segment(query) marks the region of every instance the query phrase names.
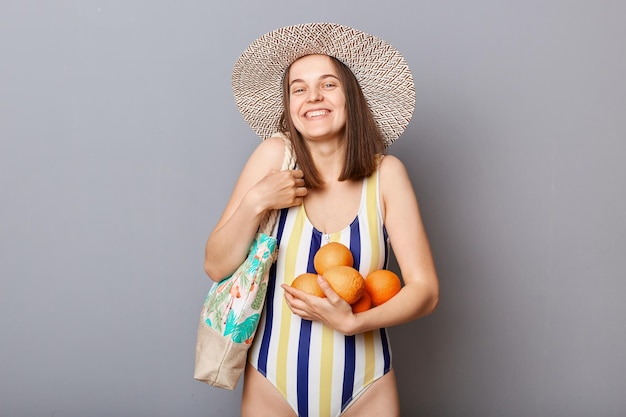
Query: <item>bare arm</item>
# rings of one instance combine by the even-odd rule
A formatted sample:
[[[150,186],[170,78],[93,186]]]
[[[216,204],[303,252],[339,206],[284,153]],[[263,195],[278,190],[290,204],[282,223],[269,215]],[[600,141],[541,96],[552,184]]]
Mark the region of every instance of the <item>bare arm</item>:
[[[355,334],[379,328],[392,326],[407,322],[431,313],[437,307],[439,296],[439,286],[429,244],[419,211],[418,203],[411,183],[405,168],[401,161],[392,156],[386,156],[381,163],[380,176],[382,195],[385,212],[385,226],[405,284],[399,293],[387,302],[379,306],[358,314],[352,314],[351,307],[336,295],[324,280],[320,278],[320,285],[328,297],[324,300],[284,286],[287,301],[294,312],[304,318],[321,321],[346,334]]]
[[[269,138],[260,144],[249,158],[241,173],[223,213],[207,241],[204,266],[207,274],[212,280],[218,281],[230,275],[241,263],[246,256],[251,242],[255,235],[262,217],[267,210],[283,208],[301,204],[302,198],[306,193],[301,170],[280,171],[284,154],[284,144],[282,138]]]
[[[401,161],[393,156],[388,155],[382,160],[380,176],[385,212],[385,226],[389,234],[390,242],[399,266],[404,285],[399,293],[387,302],[376,308],[354,317],[355,333],[404,323],[429,314],[436,308],[439,298],[439,286],[431,251],[420,213],[417,199],[407,172]]]

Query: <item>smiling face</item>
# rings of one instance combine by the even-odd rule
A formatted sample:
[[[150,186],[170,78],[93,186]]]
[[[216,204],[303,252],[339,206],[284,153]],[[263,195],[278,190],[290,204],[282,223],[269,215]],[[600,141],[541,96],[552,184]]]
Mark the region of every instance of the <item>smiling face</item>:
[[[288,77],[289,113],[294,126],[305,139],[336,139],[341,137],[344,133],[346,122],[346,99],[343,86],[340,80],[338,72],[330,57],[323,55],[309,55],[299,59],[292,64],[289,70]]]

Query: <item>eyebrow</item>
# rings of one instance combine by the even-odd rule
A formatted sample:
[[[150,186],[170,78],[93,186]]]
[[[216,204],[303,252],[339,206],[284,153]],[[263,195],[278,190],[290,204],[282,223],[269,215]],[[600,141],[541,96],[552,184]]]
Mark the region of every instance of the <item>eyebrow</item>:
[[[326,74],[319,77],[318,80],[322,80],[326,78],[334,78],[338,81],[340,81],[339,77],[335,75],[331,74]],[[294,79],[296,80],[292,80],[289,84],[289,86],[292,86],[294,83],[299,82],[304,82],[304,80],[300,79]]]

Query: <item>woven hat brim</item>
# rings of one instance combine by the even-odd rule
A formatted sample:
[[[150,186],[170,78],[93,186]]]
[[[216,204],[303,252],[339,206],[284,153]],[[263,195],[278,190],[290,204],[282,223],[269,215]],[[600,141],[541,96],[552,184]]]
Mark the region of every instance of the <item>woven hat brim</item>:
[[[411,73],[405,59],[396,48],[382,39],[350,27],[331,23],[309,23],[279,28],[256,39],[243,53],[234,66],[232,76],[232,85],[235,101],[244,119],[262,140],[278,131],[278,121],[283,110],[282,99],[282,82],[286,69],[297,59],[310,54],[324,54],[337,58],[351,69],[359,83],[371,109],[377,124],[387,145],[395,141],[407,127],[412,117],[415,105],[415,88]]]

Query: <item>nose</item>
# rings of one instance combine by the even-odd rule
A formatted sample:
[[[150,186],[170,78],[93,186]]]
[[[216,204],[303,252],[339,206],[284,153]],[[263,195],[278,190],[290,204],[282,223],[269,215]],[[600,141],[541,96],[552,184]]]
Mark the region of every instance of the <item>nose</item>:
[[[308,99],[310,102],[316,102],[321,100],[322,99],[322,95],[320,89],[318,88],[312,88],[309,90],[309,94]]]

